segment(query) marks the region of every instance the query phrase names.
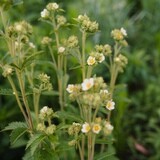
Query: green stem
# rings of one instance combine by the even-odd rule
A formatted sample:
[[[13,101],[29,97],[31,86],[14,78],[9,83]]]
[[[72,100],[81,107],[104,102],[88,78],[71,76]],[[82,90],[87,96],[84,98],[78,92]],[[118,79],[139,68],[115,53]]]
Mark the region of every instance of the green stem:
[[[93,135],[92,138],[92,147],[91,156],[91,160],[95,159],[94,158],[95,145],[95,143],[96,135]]]
[[[40,97],[40,93],[34,93],[33,97],[34,101],[34,109],[36,117],[36,121],[38,125],[39,119],[39,115],[38,117],[39,113],[39,103]]]
[[[85,49],[86,37],[86,33],[84,30],[82,33],[82,65],[81,63],[82,67],[82,78],[84,81],[86,74],[85,71],[86,73],[85,69],[86,71],[85,64]]]
[[[21,92],[23,101],[26,109],[29,121],[31,131],[32,129],[33,131],[33,125],[32,120],[31,113],[28,103],[25,92],[25,89],[22,76],[21,72],[17,71],[16,70],[18,80],[19,82]]]
[[[78,146],[80,157],[81,160],[84,160],[84,157],[81,146],[80,145],[78,141]]]
[[[25,119],[25,120],[28,124],[29,126],[28,118],[25,112],[25,110],[24,110],[19,98],[17,90],[15,85],[11,77],[9,75],[7,78],[13,90],[13,92],[16,98],[16,100],[21,111]]]

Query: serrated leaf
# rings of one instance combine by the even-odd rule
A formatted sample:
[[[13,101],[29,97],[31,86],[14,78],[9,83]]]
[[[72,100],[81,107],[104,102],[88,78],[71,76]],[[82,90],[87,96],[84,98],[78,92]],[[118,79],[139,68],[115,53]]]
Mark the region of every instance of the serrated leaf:
[[[28,129],[26,123],[22,122],[12,122],[1,131],[13,130],[19,128],[23,128]]]
[[[32,156],[30,151],[27,151],[22,159],[23,160],[35,160],[33,156]]]
[[[0,95],[13,95],[13,90],[11,89],[4,89],[0,88]]]
[[[31,151],[32,156],[33,155],[38,147],[46,137],[45,135],[41,134],[37,134],[32,137],[31,138],[28,142],[26,148],[26,149],[30,147]]]
[[[20,138],[27,132],[27,129],[25,128],[17,128],[13,130],[10,135],[10,141],[12,145]]]

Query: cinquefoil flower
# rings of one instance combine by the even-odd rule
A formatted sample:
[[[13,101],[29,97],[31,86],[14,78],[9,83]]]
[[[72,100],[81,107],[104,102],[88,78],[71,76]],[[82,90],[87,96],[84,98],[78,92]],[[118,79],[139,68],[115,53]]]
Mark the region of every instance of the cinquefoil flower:
[[[82,125],[82,127],[81,131],[84,133],[88,133],[91,129],[90,125],[86,122]]]
[[[82,86],[82,90],[85,91],[86,91],[93,87],[94,83],[94,79],[92,78],[88,78],[90,79],[85,79],[81,85]]]

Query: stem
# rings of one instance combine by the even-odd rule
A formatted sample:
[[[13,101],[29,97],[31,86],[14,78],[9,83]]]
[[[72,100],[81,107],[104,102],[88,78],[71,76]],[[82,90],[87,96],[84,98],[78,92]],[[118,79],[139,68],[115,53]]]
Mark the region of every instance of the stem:
[[[36,121],[38,125],[39,120],[39,116],[38,118],[39,112],[39,103],[40,97],[40,93],[34,93],[33,97],[34,95],[33,100],[34,98],[34,109],[36,117]]]
[[[85,49],[86,37],[86,33],[84,30],[82,33],[82,79],[84,80],[86,75],[84,74],[86,74],[85,71],[86,73],[85,68]]]
[[[92,66],[88,66],[87,74],[87,78],[90,78],[92,73],[93,67]]]
[[[81,146],[80,145],[78,141],[78,146],[80,157],[81,160],[84,160],[84,157]]]
[[[19,73],[16,69],[17,76],[19,83],[22,96],[23,101],[27,112],[28,117],[31,130],[33,129],[33,125],[32,121],[31,112],[29,107],[28,102],[26,97],[24,84],[22,79],[22,75],[20,71]]]
[[[25,112],[25,110],[24,110],[20,101],[16,87],[11,77],[9,75],[7,78],[13,90],[14,94],[16,98],[16,100],[21,111],[25,119],[25,120],[28,124],[29,126],[28,118]]]
[[[53,64],[54,62],[55,70],[57,70],[57,63],[54,56],[53,51],[50,45],[48,47],[52,58]]]
[[[92,138],[92,149],[91,156],[91,160],[93,160],[94,156],[95,145],[95,141],[96,135],[93,135]]]

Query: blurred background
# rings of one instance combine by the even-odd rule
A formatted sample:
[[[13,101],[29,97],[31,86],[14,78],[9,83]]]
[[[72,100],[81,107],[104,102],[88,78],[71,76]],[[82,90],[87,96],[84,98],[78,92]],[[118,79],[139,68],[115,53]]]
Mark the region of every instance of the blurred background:
[[[90,48],[95,44],[100,44],[111,43],[110,33],[112,29],[124,27],[127,31],[128,35],[127,39],[129,46],[124,52],[128,58],[128,64],[123,74],[119,76],[117,83],[120,83],[118,84],[115,97],[117,109],[113,114],[112,120],[115,127],[114,132],[114,136],[116,140],[114,144],[117,159],[122,160],[160,160],[160,91],[160,0],[81,0],[77,1],[73,0],[57,0],[56,2],[60,4],[64,10],[69,22],[74,22],[71,17],[75,18],[80,14],[86,13],[92,20],[96,20],[99,24],[101,31],[91,38],[88,47]],[[22,4],[11,7],[7,13],[10,23],[24,19],[32,24],[34,28],[34,35],[33,40],[40,48],[40,42],[43,36],[49,34],[49,27],[38,20],[40,17],[40,12],[45,8],[46,4],[53,1],[45,0],[27,0]],[[4,128],[9,122],[23,120],[20,112],[13,97],[10,96],[0,95],[0,130]],[[0,160],[20,160],[24,154],[25,146],[18,146],[10,147],[9,137],[9,133],[5,132],[0,132]],[[108,76],[104,66],[95,71],[98,76],[103,74],[106,81],[108,80]],[[0,75],[0,94],[2,88],[10,88],[7,81]],[[0,39],[0,58],[2,58],[6,51],[2,41]]]

